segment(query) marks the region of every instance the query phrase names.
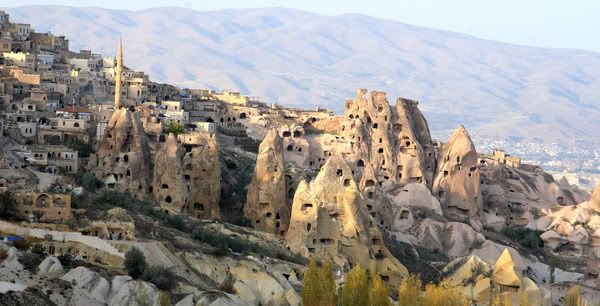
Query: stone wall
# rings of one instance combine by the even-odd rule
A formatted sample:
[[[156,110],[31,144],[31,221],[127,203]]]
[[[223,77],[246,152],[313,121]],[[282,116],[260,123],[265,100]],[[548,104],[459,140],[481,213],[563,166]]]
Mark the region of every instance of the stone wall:
[[[106,241],[97,237],[90,236],[86,236],[78,232],[65,232],[41,229],[37,229],[27,228],[4,221],[0,221],[0,231],[25,237],[30,237],[45,240],[44,244],[48,247],[51,246],[63,246],[59,249],[66,251],[70,249],[89,254],[95,254],[100,257],[108,259],[108,263],[120,262],[117,258],[123,259],[125,255],[117,250],[116,248]],[[83,259],[92,260],[95,258],[89,257]]]
[[[64,220],[72,218],[71,207],[71,194],[56,194],[31,192],[29,193],[19,193],[15,194],[17,214],[23,218],[29,218],[31,213],[41,221]]]

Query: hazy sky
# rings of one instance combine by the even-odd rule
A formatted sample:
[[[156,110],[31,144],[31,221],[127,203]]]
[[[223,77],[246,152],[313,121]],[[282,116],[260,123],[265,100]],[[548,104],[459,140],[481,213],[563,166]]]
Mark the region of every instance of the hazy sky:
[[[297,0],[195,0],[59,0],[53,1],[31,0],[0,0],[0,7],[24,5],[52,4],[78,6],[93,6],[116,9],[138,10],[152,7],[171,6],[181,6],[201,11],[206,10],[216,10],[228,8],[277,7],[294,8],[329,15],[336,15],[348,13],[358,13],[395,20],[411,24],[464,33],[487,39],[535,46],[585,49],[600,52],[600,0],[474,0]]]

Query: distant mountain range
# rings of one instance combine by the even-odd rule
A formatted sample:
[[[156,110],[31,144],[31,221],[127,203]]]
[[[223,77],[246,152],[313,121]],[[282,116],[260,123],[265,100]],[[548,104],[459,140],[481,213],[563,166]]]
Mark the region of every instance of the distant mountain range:
[[[160,8],[137,11],[129,11],[58,6],[25,6],[6,9],[13,20],[31,23],[37,31],[48,31],[69,37],[72,49],[90,49],[95,52],[114,55],[119,36],[123,36],[125,62],[129,67],[149,73],[152,79],[191,88],[203,87],[238,90],[245,94],[258,96],[264,101],[308,108],[323,106],[341,113],[345,98],[353,97],[357,88],[386,91],[391,102],[400,96],[419,100],[434,134],[445,135],[459,124],[464,124],[475,137],[551,142],[600,140],[600,54],[581,50],[551,49],[521,46],[485,40],[462,34],[419,27],[362,15],[325,16],[297,10],[274,8],[202,12],[181,8]]]

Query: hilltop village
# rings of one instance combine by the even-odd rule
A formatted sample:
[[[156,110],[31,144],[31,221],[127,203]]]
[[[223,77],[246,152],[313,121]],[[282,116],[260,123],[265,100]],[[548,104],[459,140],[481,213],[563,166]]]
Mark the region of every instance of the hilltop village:
[[[337,115],[327,109],[301,110],[266,103],[238,92],[180,88],[150,81],[149,75],[128,68],[122,57],[127,45],[119,41],[117,57],[105,57],[88,50],[70,51],[67,37],[35,32],[29,24],[12,23],[6,13],[0,11],[0,143],[0,237],[0,295],[4,301],[43,305],[299,305],[305,264],[311,258],[332,260],[337,286],[343,286],[348,271],[358,265],[379,276],[394,289],[411,273],[420,275],[426,283],[444,280],[477,305],[489,305],[493,295],[501,295],[517,305],[525,295],[532,305],[563,304],[565,290],[578,283],[587,301],[598,301],[600,242],[600,187],[592,195],[563,179],[557,181],[536,165],[530,165],[500,149],[484,154],[477,152],[467,130],[460,125],[445,143],[431,138],[427,121],[415,101],[403,98],[393,100],[383,92],[359,89],[355,97],[346,101],[344,113]],[[150,266],[169,270],[177,279],[167,288],[149,280],[133,279],[122,270],[127,252],[134,248],[141,250]]]

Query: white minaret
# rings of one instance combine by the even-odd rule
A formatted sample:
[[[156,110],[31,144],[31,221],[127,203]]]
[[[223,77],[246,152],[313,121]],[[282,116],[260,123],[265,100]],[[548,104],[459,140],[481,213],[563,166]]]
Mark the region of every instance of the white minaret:
[[[115,72],[115,87],[114,106],[115,110],[118,110],[120,106],[121,92],[121,83],[122,69],[123,63],[122,40],[120,39],[118,48],[117,61]]]

